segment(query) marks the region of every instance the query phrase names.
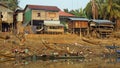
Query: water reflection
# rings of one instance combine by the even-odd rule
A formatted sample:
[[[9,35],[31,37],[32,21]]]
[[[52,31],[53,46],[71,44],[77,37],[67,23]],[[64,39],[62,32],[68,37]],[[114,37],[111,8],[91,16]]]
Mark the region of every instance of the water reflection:
[[[117,57],[117,62],[119,62],[120,64],[120,56],[118,59]]]
[[[62,60],[64,59],[54,60],[34,60],[34,58],[30,60],[22,60],[16,61],[18,60],[14,61],[11,61],[0,63],[0,68],[120,68],[120,58],[96,58],[90,59],[92,58],[88,59],[66,59]]]

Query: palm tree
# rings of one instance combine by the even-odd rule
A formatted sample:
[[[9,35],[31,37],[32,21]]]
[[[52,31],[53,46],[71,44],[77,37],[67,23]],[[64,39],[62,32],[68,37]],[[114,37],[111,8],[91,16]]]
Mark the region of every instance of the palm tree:
[[[120,17],[120,4],[119,6],[120,1],[116,0],[103,0],[105,1],[101,0],[96,0],[99,7],[99,12],[100,18],[112,20],[116,18]]]
[[[91,8],[92,10],[91,0],[84,9],[85,15],[86,13],[87,18],[92,19],[93,19],[92,11]]]
[[[92,5],[90,5],[92,1],[93,1],[93,4],[95,2],[96,4],[94,6],[96,5],[98,10],[98,18],[101,19],[108,19],[113,21],[114,20],[120,18],[120,0],[94,0],[95,1],[92,0],[87,4],[87,5],[85,9],[84,9],[87,16],[88,17],[89,17],[90,19],[91,15],[95,18],[95,14],[91,13],[96,11],[94,10],[95,11],[90,10],[92,9]]]
[[[92,8],[93,19],[98,19],[98,8],[96,2],[93,0],[91,0],[91,4]]]

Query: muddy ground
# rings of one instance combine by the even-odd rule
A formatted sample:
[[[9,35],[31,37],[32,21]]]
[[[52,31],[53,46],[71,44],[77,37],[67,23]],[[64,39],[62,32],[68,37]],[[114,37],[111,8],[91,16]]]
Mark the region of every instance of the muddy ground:
[[[2,36],[0,39],[0,58],[7,57],[5,58],[10,58],[14,57],[16,53],[21,54],[24,56],[38,55],[42,55],[46,54],[49,55],[54,54],[63,55],[68,54],[66,55],[73,54],[82,55],[87,58],[100,56],[104,56],[105,54],[110,52],[105,46],[109,45],[113,45],[113,44],[117,46],[120,46],[120,41],[119,43],[120,39],[119,38],[115,38],[99,39],[90,37],[88,38],[89,37],[84,37],[80,38],[80,36],[75,35],[71,34],[57,35],[39,34],[41,35],[35,34],[19,35],[15,35],[8,33],[4,33],[0,35]],[[5,36],[9,36],[10,37],[6,39]]]

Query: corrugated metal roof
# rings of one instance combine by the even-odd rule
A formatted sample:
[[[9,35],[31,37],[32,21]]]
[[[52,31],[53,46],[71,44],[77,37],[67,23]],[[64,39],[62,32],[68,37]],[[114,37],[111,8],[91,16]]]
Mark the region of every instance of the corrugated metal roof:
[[[113,24],[114,23],[109,20],[92,20],[93,22],[100,23],[109,23]]]
[[[49,6],[37,5],[27,5],[26,7],[30,8],[31,9],[39,10],[43,10],[54,11],[60,11],[60,9],[58,7],[54,6]]]
[[[70,20],[75,21],[89,21],[89,19],[85,18],[69,18]]]

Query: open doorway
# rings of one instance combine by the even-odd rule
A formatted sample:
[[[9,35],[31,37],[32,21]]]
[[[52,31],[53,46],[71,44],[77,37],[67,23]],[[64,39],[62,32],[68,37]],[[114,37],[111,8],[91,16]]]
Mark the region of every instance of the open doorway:
[[[10,30],[11,25],[8,23],[2,23],[2,32],[9,32]]]

